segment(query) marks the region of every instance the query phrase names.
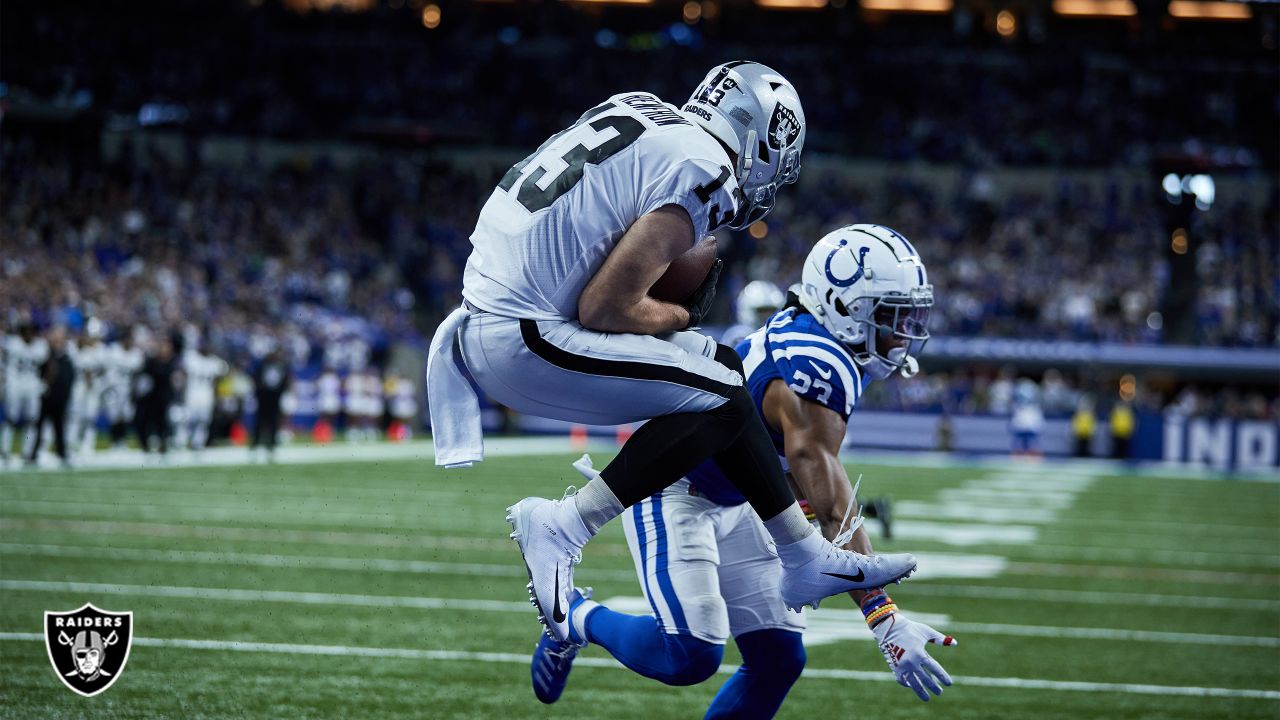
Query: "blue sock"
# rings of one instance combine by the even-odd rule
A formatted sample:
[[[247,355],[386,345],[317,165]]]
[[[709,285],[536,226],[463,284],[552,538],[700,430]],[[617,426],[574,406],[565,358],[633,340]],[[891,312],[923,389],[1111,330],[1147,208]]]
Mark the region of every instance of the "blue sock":
[[[669,685],[683,686],[697,684],[712,676],[719,667],[723,654],[723,646],[705,641],[689,635],[675,635],[662,632],[653,616],[634,616],[616,612],[601,606],[590,612],[585,622],[587,639],[604,648],[626,667],[642,675]]]
[[[769,629],[748,633],[737,637],[736,642],[743,658],[741,667],[720,689],[708,710],[704,720],[732,718],[736,720],[765,720],[775,715],[787,693],[800,676],[807,659],[800,633],[776,629]]]

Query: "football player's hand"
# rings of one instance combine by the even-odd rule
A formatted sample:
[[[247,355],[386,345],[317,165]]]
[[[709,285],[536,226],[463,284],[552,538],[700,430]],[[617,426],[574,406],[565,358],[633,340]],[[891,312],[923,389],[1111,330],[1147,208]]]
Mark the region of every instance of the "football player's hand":
[[[700,286],[696,289],[684,306],[689,311],[690,319],[686,329],[698,326],[710,310],[715,295],[717,282],[723,266],[723,261],[717,257]]]
[[[922,701],[930,701],[929,691],[940,696],[944,686],[952,686],[952,680],[943,667],[926,652],[926,646],[931,643],[944,646],[953,646],[958,644],[956,640],[923,623],[910,620],[900,613],[896,613],[872,629],[888,665],[900,684],[913,690]]]

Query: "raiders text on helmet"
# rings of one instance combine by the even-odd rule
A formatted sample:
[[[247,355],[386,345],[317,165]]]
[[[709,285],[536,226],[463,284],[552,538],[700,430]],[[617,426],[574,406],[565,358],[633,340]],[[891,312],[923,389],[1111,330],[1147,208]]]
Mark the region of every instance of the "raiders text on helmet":
[[[801,153],[805,137],[804,113],[795,89],[783,76],[766,66],[754,62],[736,61],[723,64],[711,70],[681,110],[685,115],[735,151],[738,159],[735,174],[745,200],[739,213],[729,224],[730,228],[741,229],[762,218],[772,209],[776,192],[781,185],[794,183],[798,179]]]

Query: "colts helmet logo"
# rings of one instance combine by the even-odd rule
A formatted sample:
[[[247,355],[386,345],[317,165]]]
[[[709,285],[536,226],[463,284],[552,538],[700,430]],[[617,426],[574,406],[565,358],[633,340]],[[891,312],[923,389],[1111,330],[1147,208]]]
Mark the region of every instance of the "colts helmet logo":
[[[860,280],[863,276],[865,271],[864,265],[865,257],[870,248],[865,246],[861,247],[856,258],[857,269],[848,278],[840,278],[836,276],[832,269],[833,262],[837,256],[848,244],[847,240],[841,239],[837,248],[833,249],[826,259],[825,270],[827,280],[836,287],[848,287]]]
[[[800,124],[794,112],[780,103],[775,107],[768,130],[768,141],[769,147],[776,151],[789,147],[798,137],[800,130]]]
[[[45,612],[45,637],[48,656],[59,679],[71,690],[85,697],[91,697],[108,689],[119,677],[128,659],[132,638],[132,612],[113,612],[100,610],[87,603],[79,609],[67,612]]]

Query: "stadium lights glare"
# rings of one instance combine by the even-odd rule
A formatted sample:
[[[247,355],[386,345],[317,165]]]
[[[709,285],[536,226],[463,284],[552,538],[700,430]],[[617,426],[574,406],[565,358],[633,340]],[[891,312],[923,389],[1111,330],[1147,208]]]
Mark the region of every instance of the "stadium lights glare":
[[[759,7],[773,9],[820,9],[827,6],[829,0],[754,0]]]
[[[1246,20],[1252,18],[1252,10],[1248,5],[1242,2],[1202,1],[1194,0],[1171,0],[1168,6],[1168,12],[1172,17],[1187,19],[1236,20]]]
[[[1137,15],[1137,8],[1132,0],[1053,0],[1053,11],[1059,15],[1078,16],[1115,17],[1128,17]]]
[[[927,13],[943,13],[950,12],[953,7],[953,0],[861,0],[861,5],[864,10],[875,11]]]

